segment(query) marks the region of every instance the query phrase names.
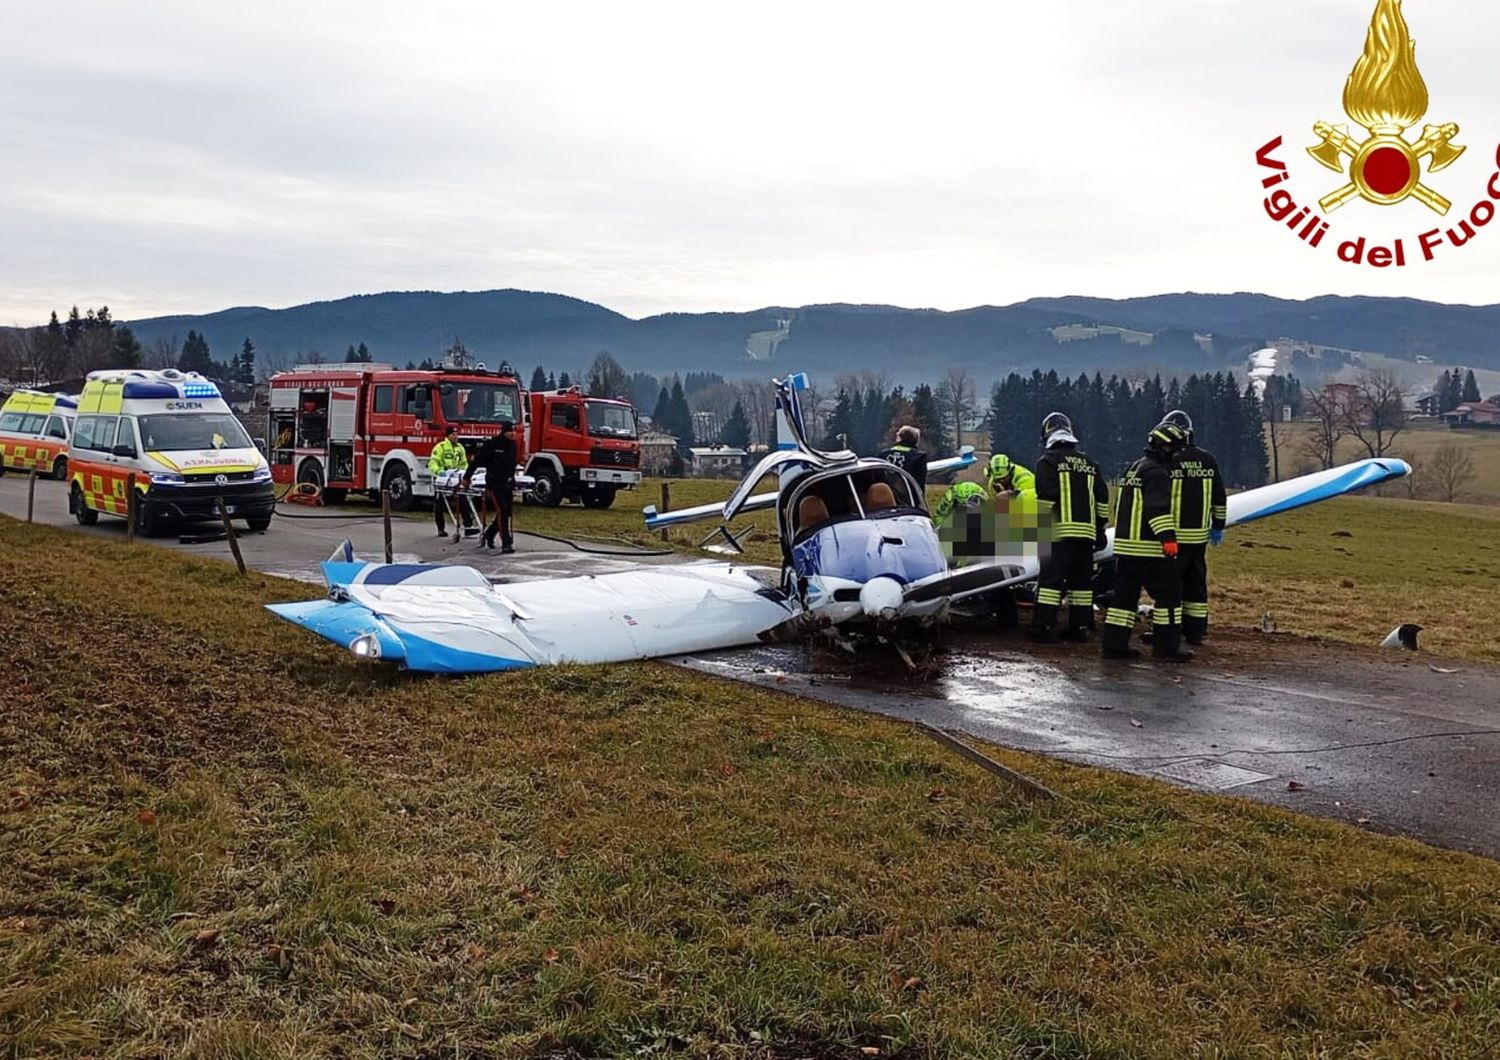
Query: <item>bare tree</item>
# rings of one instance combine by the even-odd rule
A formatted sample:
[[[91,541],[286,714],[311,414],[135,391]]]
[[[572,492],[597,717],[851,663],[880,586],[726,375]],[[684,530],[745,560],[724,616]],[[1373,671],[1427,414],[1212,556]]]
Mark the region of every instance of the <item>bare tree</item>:
[[[1307,390],[1305,396],[1304,407],[1310,418],[1311,428],[1303,443],[1304,454],[1323,469],[1331,468],[1335,464],[1337,449],[1347,430],[1345,411],[1337,400],[1326,391]]]
[[[606,351],[601,351],[596,356],[585,374],[584,385],[585,389],[590,396],[630,400],[633,393],[633,385],[631,377],[613,356]]]
[[[1347,432],[1357,438],[1372,458],[1384,456],[1389,450],[1394,440],[1407,427],[1408,417],[1399,383],[1393,371],[1370,369],[1362,373],[1358,381],[1354,398],[1344,410],[1345,425]]]
[[[974,413],[976,406],[976,392],[974,376],[967,369],[960,367],[950,367],[938,387],[936,396],[944,426],[953,442],[955,450],[961,448],[963,425]]]
[[[1449,441],[1444,443],[1435,450],[1427,463],[1427,472],[1437,495],[1444,501],[1453,502],[1476,475],[1474,460],[1470,451],[1457,443]]]
[[[158,336],[152,339],[147,346],[145,361],[147,367],[155,369],[162,369],[176,366],[180,355],[181,343],[175,334],[169,338],[165,336]]]
[[[1414,455],[1410,455],[1405,459],[1412,470],[1406,475],[1395,481],[1407,499],[1416,500],[1421,499],[1427,493],[1428,477],[1427,467],[1424,461]]]

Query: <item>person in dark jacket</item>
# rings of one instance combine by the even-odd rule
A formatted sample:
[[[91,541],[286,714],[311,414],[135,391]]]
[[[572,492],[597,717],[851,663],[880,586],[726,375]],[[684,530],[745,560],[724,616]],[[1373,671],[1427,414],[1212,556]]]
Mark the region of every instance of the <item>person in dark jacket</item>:
[[[1035,499],[1050,510],[1050,547],[1044,551],[1030,636],[1034,641],[1049,642],[1058,639],[1056,625],[1061,605],[1068,604],[1067,639],[1082,642],[1091,638],[1094,629],[1093,556],[1103,546],[1108,516],[1108,488],[1098,464],[1077,448],[1078,443],[1068,416],[1052,412],[1041,424],[1045,449],[1035,468]]]
[[[918,448],[920,441],[920,432],[918,428],[908,425],[902,427],[897,431],[896,444],[878,454],[879,458],[905,470],[916,481],[925,505],[928,453]]]
[[[499,434],[486,439],[479,448],[466,473],[464,484],[467,489],[475,469],[483,468],[485,472],[485,505],[493,505],[496,515],[481,539],[483,545],[493,549],[498,534],[503,554],[515,552],[512,525],[512,517],[514,501],[514,485],[518,455],[513,422],[501,421]]]
[[[1150,594],[1153,602],[1153,655],[1162,661],[1187,662],[1194,654],[1181,646],[1181,583],[1177,568],[1179,550],[1171,501],[1171,468],[1176,454],[1187,444],[1187,433],[1174,423],[1160,423],[1150,432],[1146,450],[1123,475],[1117,499],[1114,551],[1116,562],[1116,582],[1108,610],[1102,644],[1105,659],[1139,658],[1140,652],[1129,646],[1142,587]]]
[[[1179,572],[1182,584],[1183,636],[1190,645],[1203,644],[1207,636],[1209,613],[1208,593],[1207,546],[1221,543],[1227,519],[1227,497],[1222,475],[1214,455],[1196,444],[1192,422],[1186,411],[1173,410],[1164,417],[1163,423],[1173,423],[1187,431],[1188,442],[1175,457],[1172,472],[1172,502],[1179,546]]]

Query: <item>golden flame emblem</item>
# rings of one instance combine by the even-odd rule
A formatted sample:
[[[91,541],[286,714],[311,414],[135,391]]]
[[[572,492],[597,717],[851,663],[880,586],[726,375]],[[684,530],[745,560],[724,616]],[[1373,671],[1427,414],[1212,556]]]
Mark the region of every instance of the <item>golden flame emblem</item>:
[[[1403,133],[1422,119],[1428,108],[1428,90],[1415,61],[1415,49],[1398,0],[1378,0],[1362,52],[1344,86],[1343,107],[1348,116],[1372,134],[1361,142],[1348,135],[1348,126],[1317,122],[1313,132],[1322,142],[1306,150],[1320,163],[1343,174],[1343,156],[1350,157],[1349,183],[1319,200],[1324,212],[1335,210],[1357,195],[1377,205],[1391,205],[1412,196],[1439,214],[1446,214],[1452,203],[1421,183],[1421,159],[1430,158],[1428,172],[1438,172],[1456,160],[1466,148],[1452,143],[1459,130],[1457,124],[1425,125],[1418,140],[1409,143]]]

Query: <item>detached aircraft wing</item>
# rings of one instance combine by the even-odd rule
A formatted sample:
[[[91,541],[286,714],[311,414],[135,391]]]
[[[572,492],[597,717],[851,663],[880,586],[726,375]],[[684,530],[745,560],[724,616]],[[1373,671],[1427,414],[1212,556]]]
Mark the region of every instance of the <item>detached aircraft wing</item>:
[[[455,673],[491,672],[549,664],[619,662],[751,643],[792,616],[793,608],[783,594],[740,565],[690,564],[651,567],[604,575],[494,585],[474,568],[423,564],[382,564],[329,561],[322,566],[330,597],[320,601],[267,605],[272,612],[366,658],[394,661],[417,671]]]

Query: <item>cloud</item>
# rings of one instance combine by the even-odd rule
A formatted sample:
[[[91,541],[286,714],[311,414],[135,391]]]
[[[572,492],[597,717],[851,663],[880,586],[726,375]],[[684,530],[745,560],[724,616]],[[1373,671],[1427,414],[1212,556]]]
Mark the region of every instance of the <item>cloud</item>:
[[[874,301],[953,308],[1063,292],[1118,296],[1185,289],[1404,294],[1448,300],[1488,300],[1500,236],[1488,233],[1444,263],[1383,274],[1312,253],[1263,215],[1253,150],[1279,132],[1301,194],[1316,199],[1330,178],[1301,153],[1314,119],[1338,120],[1341,83],[1362,43],[1369,5],[1341,0],[1125,4],[1088,0],[1049,5],[764,3],[749,9],[699,4],[268,3],[233,7],[164,0],[139,6],[65,1],[0,14],[0,245],[0,320],[40,321],[52,307],[107,302],[123,317],[308,300],[392,288],[475,289],[504,286],[563,291],[631,313],[833,301]],[[1481,47],[1500,30],[1500,10],[1435,0],[1408,10],[1436,116],[1459,121],[1472,150],[1440,178],[1456,203],[1481,195],[1500,132]],[[1338,219],[1382,238],[1430,226],[1420,205],[1379,210],[1357,203]]]

